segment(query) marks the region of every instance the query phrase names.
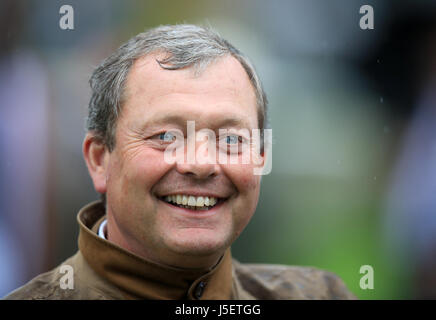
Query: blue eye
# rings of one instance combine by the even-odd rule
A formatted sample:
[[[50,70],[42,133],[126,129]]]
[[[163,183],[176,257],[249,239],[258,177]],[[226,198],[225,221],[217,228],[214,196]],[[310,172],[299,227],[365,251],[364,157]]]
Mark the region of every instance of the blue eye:
[[[175,135],[170,132],[163,132],[158,135],[159,139],[165,142],[171,142],[175,140]]]
[[[231,135],[226,137],[226,143],[229,144],[236,144],[240,141],[239,136],[233,135]]]

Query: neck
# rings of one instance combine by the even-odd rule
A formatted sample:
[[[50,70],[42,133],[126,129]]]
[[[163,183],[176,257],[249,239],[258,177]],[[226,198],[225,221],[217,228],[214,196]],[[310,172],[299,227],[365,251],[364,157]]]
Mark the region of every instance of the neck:
[[[118,226],[112,215],[108,214],[107,217],[107,240],[149,261],[161,265],[176,268],[198,270],[202,269],[209,270],[213,268],[224,254],[225,250],[212,255],[197,255],[181,254],[168,250],[160,250],[158,255],[149,250],[145,245],[140,243],[135,239],[123,233]]]
[[[110,241],[104,240],[97,235],[98,227],[105,214],[105,209],[101,202],[94,202],[83,208],[78,215],[78,221],[80,228],[78,243],[79,247],[79,253],[83,255],[84,261],[95,272],[109,283],[115,285],[126,299],[156,299],[160,300],[179,299],[225,300],[232,299],[236,294],[233,284],[233,263],[230,248],[227,249],[213,269],[199,269],[198,265],[190,269],[175,268],[152,262]],[[197,295],[199,283],[207,284],[203,289],[203,293],[199,299]]]

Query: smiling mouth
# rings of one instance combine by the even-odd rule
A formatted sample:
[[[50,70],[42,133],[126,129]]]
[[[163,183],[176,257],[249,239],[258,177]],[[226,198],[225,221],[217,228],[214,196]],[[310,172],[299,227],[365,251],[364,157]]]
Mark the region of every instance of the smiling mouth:
[[[221,198],[202,196],[196,196],[180,194],[175,195],[170,195],[158,198],[161,200],[174,206],[181,208],[188,209],[196,211],[207,211],[213,208],[226,200],[225,198]]]

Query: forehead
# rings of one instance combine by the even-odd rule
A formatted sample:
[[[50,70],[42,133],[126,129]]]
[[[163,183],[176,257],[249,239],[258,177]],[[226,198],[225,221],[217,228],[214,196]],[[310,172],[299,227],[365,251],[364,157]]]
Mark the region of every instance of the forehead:
[[[213,62],[202,71],[199,75],[195,75],[193,67],[176,70],[165,70],[156,62],[165,56],[161,54],[150,54],[135,61],[128,75],[123,110],[124,115],[139,118],[146,114],[149,120],[155,116],[161,118],[166,112],[170,116],[175,112],[199,120],[207,115],[224,116],[235,119],[240,118],[250,123],[246,125],[255,127],[257,123],[257,112],[255,91],[242,65],[232,56],[223,57]]]

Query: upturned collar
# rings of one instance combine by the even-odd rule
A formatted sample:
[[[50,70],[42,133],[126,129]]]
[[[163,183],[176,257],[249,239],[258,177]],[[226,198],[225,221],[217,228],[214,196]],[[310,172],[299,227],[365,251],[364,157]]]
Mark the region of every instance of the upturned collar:
[[[101,201],[96,201],[82,208],[78,214],[77,219],[80,227],[79,240],[79,248],[91,268],[101,276],[119,288],[128,299],[200,299],[209,300],[216,299],[223,300],[232,299],[233,295],[232,280],[232,258],[230,248],[226,251],[217,264],[212,269],[182,269],[161,265],[147,260],[111,242],[101,238],[96,234],[100,224],[105,218],[105,208]]]

